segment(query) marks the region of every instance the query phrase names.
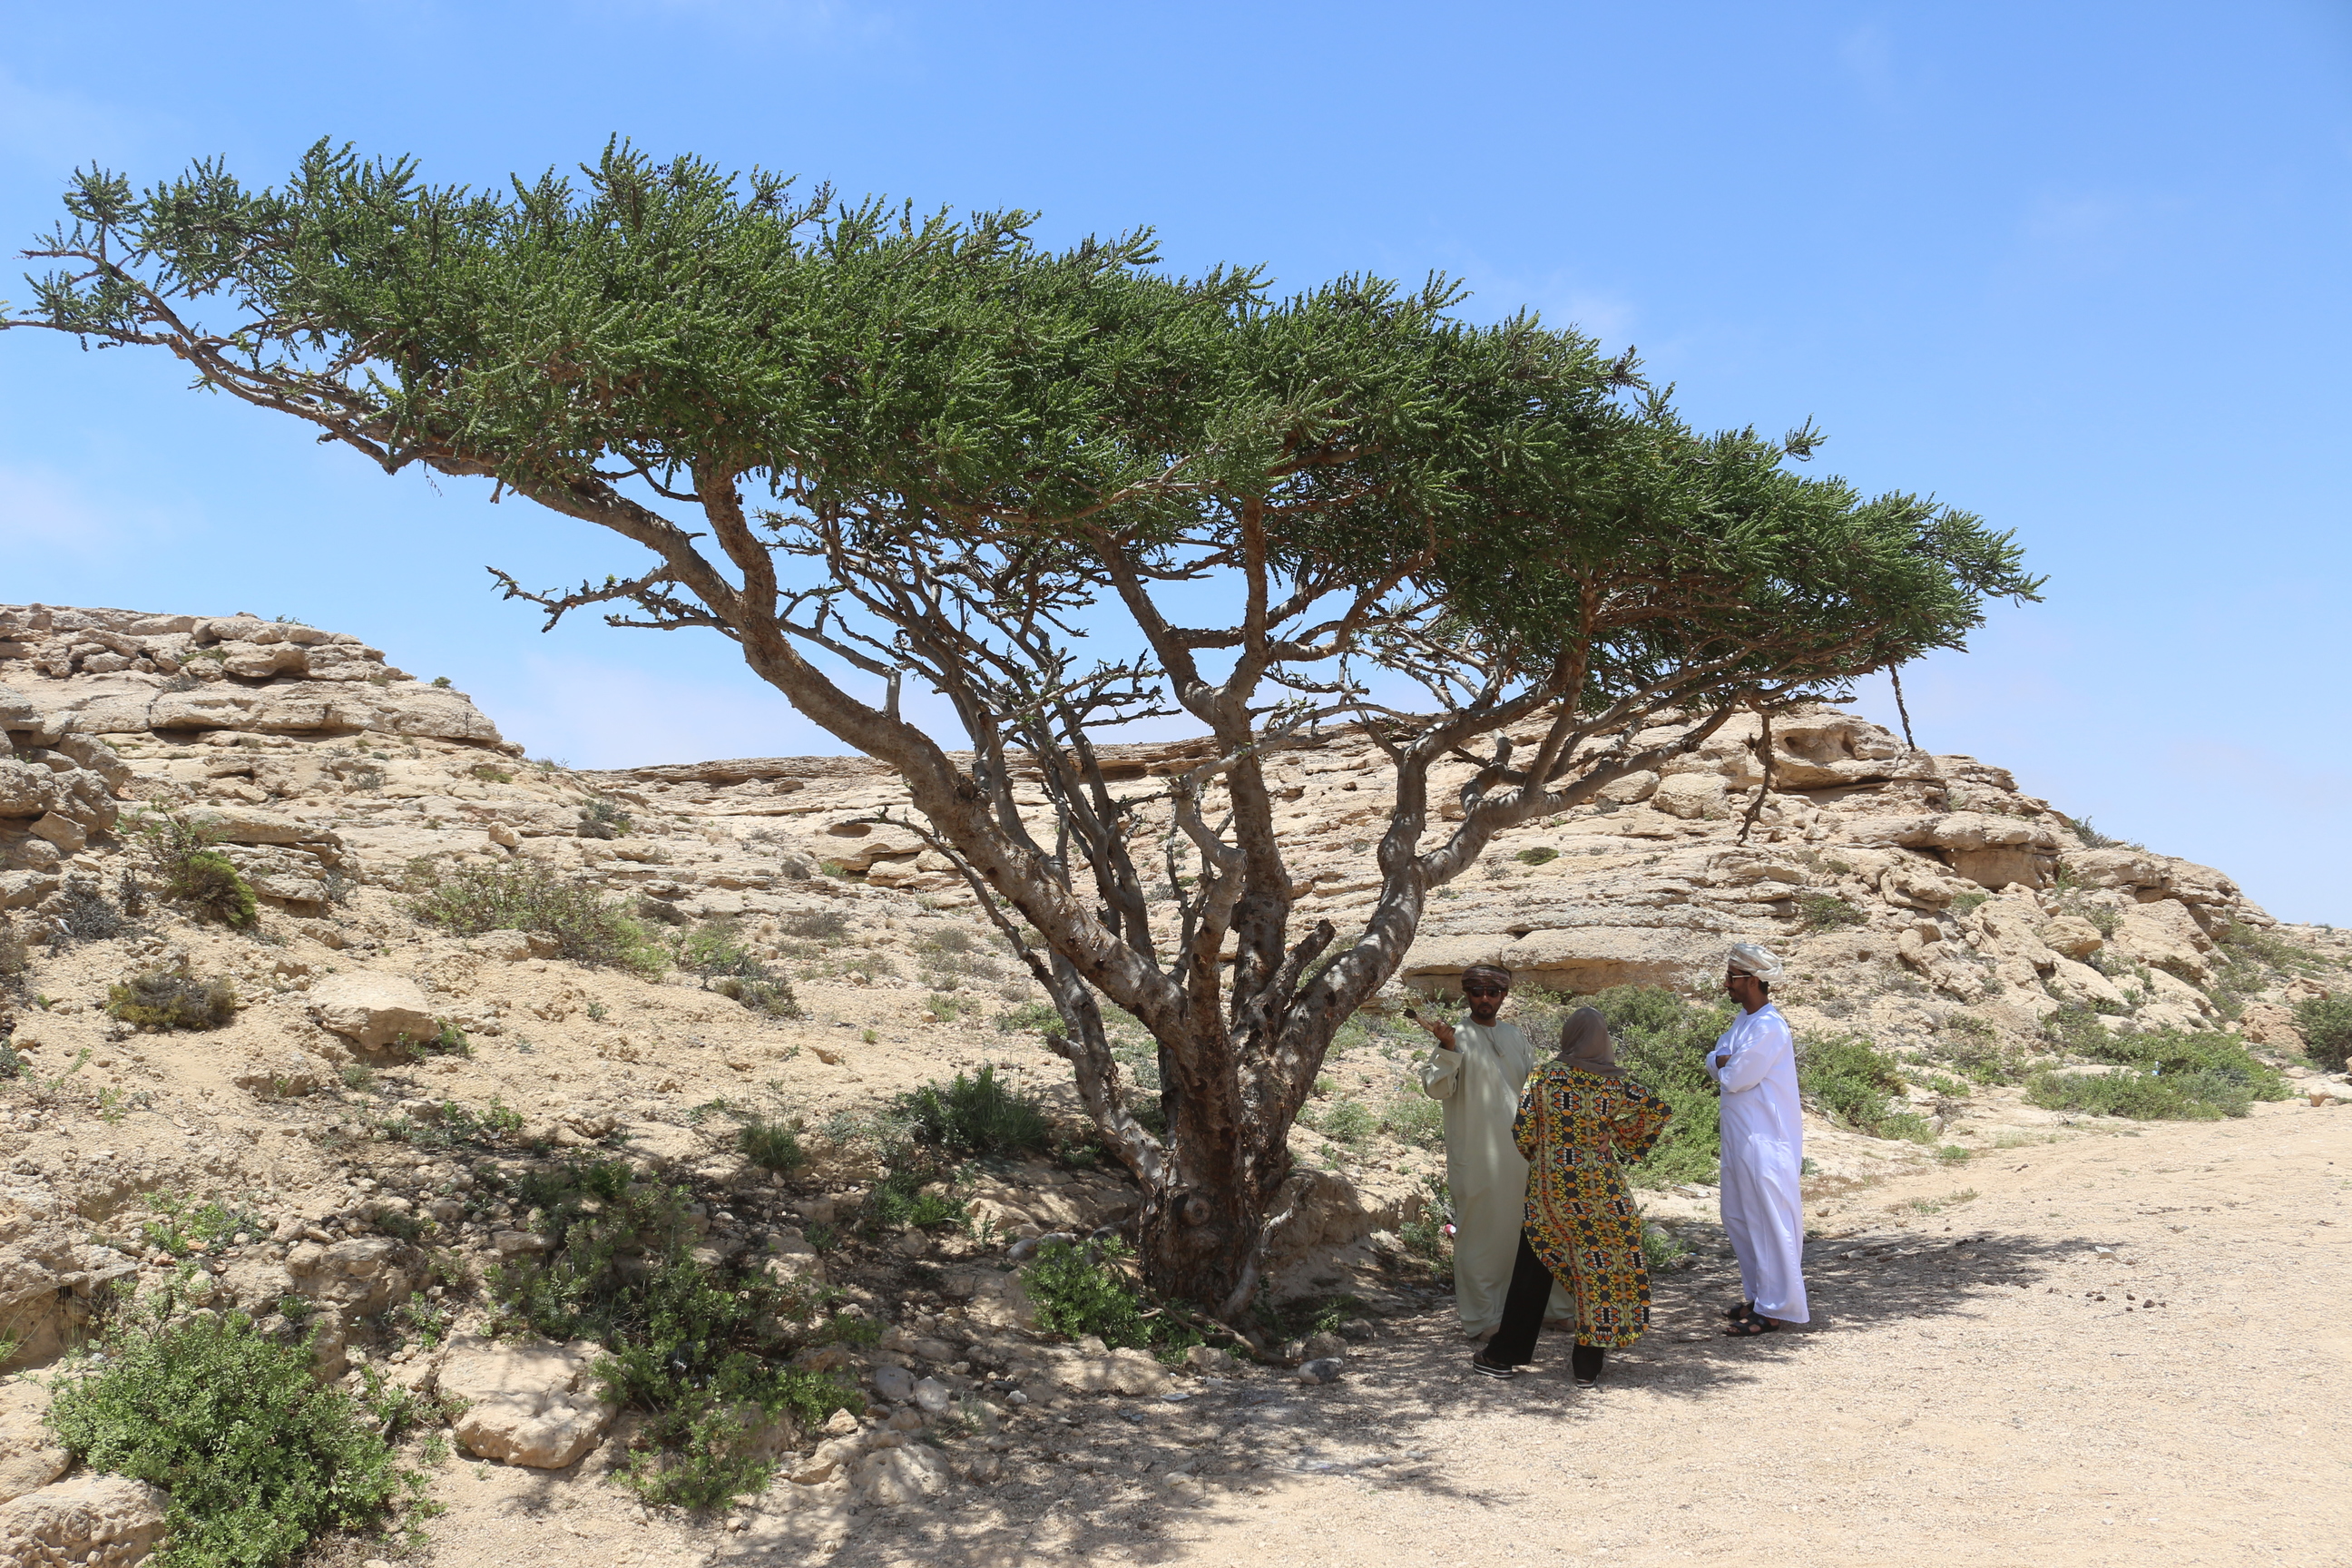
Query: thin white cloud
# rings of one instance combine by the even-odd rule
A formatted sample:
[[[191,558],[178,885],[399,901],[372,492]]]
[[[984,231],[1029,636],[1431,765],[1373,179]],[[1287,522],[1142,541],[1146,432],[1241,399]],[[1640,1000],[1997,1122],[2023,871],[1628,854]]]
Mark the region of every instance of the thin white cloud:
[[[0,541],[17,550],[45,550],[79,558],[93,558],[182,531],[183,520],[152,506],[131,504],[98,498],[70,477],[50,469],[0,463]]]

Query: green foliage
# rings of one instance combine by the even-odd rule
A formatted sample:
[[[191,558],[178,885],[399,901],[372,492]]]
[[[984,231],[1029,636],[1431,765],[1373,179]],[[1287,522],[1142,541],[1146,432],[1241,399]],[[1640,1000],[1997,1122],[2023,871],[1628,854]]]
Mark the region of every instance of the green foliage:
[[[580,837],[608,840],[625,837],[633,830],[634,820],[618,801],[600,795],[580,808],[576,836]]]
[[[1796,914],[1808,931],[1822,931],[1863,924],[1866,918],[1862,910],[1845,900],[1827,893],[1809,892],[1799,896],[1796,901]]]
[[[1419,1213],[1401,1223],[1397,1235],[1406,1254],[1428,1265],[1441,1276],[1450,1276],[1452,1269],[1452,1246],[1444,1229],[1451,1213],[1450,1191],[1444,1180],[1432,1174],[1423,1177],[1423,1201]]]
[[[803,1165],[807,1160],[793,1127],[783,1121],[755,1111],[744,1115],[736,1138],[738,1151],[753,1164],[778,1174],[787,1173]]]
[[[845,914],[837,909],[826,908],[790,912],[780,919],[780,928],[785,936],[832,945],[846,941],[849,934],[849,922]]]
[[[1381,1110],[1380,1124],[1402,1142],[1424,1148],[1442,1147],[1444,1136],[1443,1108],[1439,1102],[1410,1087],[1395,1095]]]
[[[859,1213],[859,1229],[871,1237],[911,1228],[963,1227],[969,1221],[969,1204],[953,1196],[953,1180],[947,1181],[945,1190],[934,1190],[942,1179],[938,1172],[925,1165],[908,1165],[890,1169],[867,1194]]]
[[[1969,1081],[1979,1084],[2011,1084],[2022,1081],[2029,1068],[2024,1053],[2007,1044],[1992,1023],[1977,1015],[1958,1013],[1945,1022],[1947,1039],[1941,1052],[1947,1061]]]
[[[75,1363],[60,1380],[48,1419],[65,1447],[93,1468],[152,1483],[168,1491],[167,1545],[153,1560],[158,1568],[273,1568],[289,1563],[320,1533],[377,1527],[405,1497],[423,1498],[424,1477],[400,1468],[384,1429],[401,1412],[375,1408],[339,1388],[314,1382],[309,1343],[286,1344],[262,1336],[242,1312],[172,1319],[158,1311],[133,1315],[103,1339],[104,1360]]]
[[[903,1121],[915,1142],[965,1155],[990,1156],[1032,1152],[1045,1148],[1052,1138],[1052,1121],[1035,1102],[1016,1093],[996,1078],[993,1066],[984,1066],[973,1076],[959,1073],[950,1084],[931,1083],[893,1099],[892,1113]]]
[[[2088,816],[2082,818],[2071,820],[2069,824],[2079,841],[2085,847],[2091,848],[2132,847],[2136,848],[2139,846],[2108,837],[2095,828]]]
[[[1530,866],[1540,866],[1559,858],[1559,850],[1549,846],[1538,846],[1518,852],[1512,858],[1518,862]]]
[[[2135,1068],[2131,1073],[2097,1075],[2070,1074],[2055,1068],[2037,1073],[2028,1081],[2028,1100],[2045,1108],[2156,1120],[2208,1120],[2245,1115],[2252,1101],[2282,1100],[2290,1092],[2282,1075],[2252,1055],[2237,1034],[2170,1028],[2109,1030],[2086,1010],[2067,1006],[2043,1021],[2044,1034],[2059,1050],[2096,1062]]]
[[[2306,1056],[2315,1063],[2334,1069],[2344,1069],[2352,1055],[2352,997],[2305,998],[2294,1005],[2295,1023],[2305,1037]]]
[[[651,1500],[690,1507],[719,1506],[761,1489],[774,1470],[763,1428],[781,1418],[811,1427],[836,1409],[857,1405],[855,1393],[830,1378],[782,1363],[822,1300],[806,1287],[786,1287],[748,1263],[703,1263],[694,1254],[697,1237],[684,1189],[635,1180],[625,1161],[578,1163],[532,1173],[520,1184],[519,1198],[539,1212],[551,1253],[497,1266],[488,1278],[500,1325],[561,1339],[594,1338],[610,1352],[596,1369],[613,1396],[643,1415],[645,1444],[632,1454],[629,1482]]]
[[[1310,1119],[1303,1110],[1301,1117],[1312,1128],[1335,1142],[1349,1145],[1360,1144],[1370,1137],[1379,1125],[1379,1120],[1368,1107],[1349,1097],[1332,1100]]]
[[[238,998],[232,983],[225,977],[198,980],[184,966],[174,970],[147,970],[110,986],[104,1008],[110,1016],[131,1026],[205,1030],[223,1028],[236,1020]]]
[[[254,925],[259,909],[254,891],[225,853],[215,847],[219,838],[210,828],[167,815],[145,818],[138,828],[149,862],[161,882],[163,895],[192,906],[198,916],[241,929]]]
[[[512,771],[491,764],[478,764],[468,770],[469,776],[482,782],[499,784],[511,783],[516,775]]]
[[[1906,1085],[1898,1062],[1857,1036],[1835,1036],[1799,1042],[1798,1072],[1801,1094],[1837,1121],[1874,1136],[1927,1142],[1934,1131],[1927,1121],[1903,1108],[1897,1098]]]
[[[1985,903],[1991,895],[1984,890],[1961,893],[1954,898],[1948,908],[1949,914],[1956,919],[1963,918]]]
[[[554,937],[561,956],[582,963],[621,967],[656,974],[667,968],[667,957],[642,925],[620,906],[604,900],[590,887],[565,881],[544,865],[513,861],[482,865],[425,865],[411,878],[409,911],[420,920],[460,934],[472,935],[498,929],[542,932]]]
[[[1167,1361],[1177,1361],[1191,1346],[1203,1342],[1202,1335],[1178,1318],[1150,1305],[1147,1293],[1132,1280],[1126,1266],[1127,1248],[1115,1239],[1097,1244],[1077,1245],[1056,1241],[1041,1247],[1021,1277],[1024,1289],[1035,1306],[1038,1327],[1076,1339],[1092,1333],[1108,1348],[1150,1348]]]
[[[1656,1224],[1644,1224],[1643,1235],[1643,1254],[1647,1267],[1654,1272],[1679,1267],[1690,1254],[1690,1248],[1674,1233]]]
[[[1719,1092],[1703,1066],[1706,1050],[1729,1024],[1729,1008],[1692,1005],[1666,988],[1626,986],[1609,989],[1587,997],[1564,999],[1560,1005],[1591,1005],[1602,1013],[1617,1043],[1617,1058],[1633,1079],[1664,1100],[1674,1115],[1647,1157],[1628,1169],[1628,1180],[1637,1186],[1657,1187],[1715,1180],[1719,1167]],[[1557,1038],[1556,1023],[1547,1037]]]
[[[1000,1032],[1015,1033],[1037,1031],[1059,1033],[1064,1026],[1059,1013],[1050,1003],[1030,1001],[1004,1009],[994,1016],[994,1026]]]
[[[170,1252],[175,1258],[184,1258],[200,1251],[215,1251],[234,1236],[241,1233],[257,1239],[270,1235],[271,1223],[257,1213],[215,1200],[198,1202],[186,1195],[160,1191],[149,1194],[148,1203],[158,1217],[142,1226],[147,1246]]]
[[[727,975],[709,983],[708,989],[738,1002],[754,1013],[774,1019],[800,1019],[806,1016],[789,980],[782,977],[748,979]]]

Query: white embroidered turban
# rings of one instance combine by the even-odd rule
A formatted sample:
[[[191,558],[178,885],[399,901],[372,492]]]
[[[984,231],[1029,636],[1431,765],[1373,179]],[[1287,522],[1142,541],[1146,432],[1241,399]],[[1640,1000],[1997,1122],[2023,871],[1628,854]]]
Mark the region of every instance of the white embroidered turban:
[[[1781,977],[1783,967],[1781,960],[1767,949],[1758,944],[1742,942],[1734,946],[1729,954],[1728,966],[1733,972],[1748,973],[1768,984],[1775,983]]]

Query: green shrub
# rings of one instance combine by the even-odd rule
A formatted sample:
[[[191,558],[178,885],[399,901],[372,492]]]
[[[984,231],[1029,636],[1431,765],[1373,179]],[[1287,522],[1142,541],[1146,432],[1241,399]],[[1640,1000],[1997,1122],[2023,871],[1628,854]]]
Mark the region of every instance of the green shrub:
[[[511,783],[516,775],[509,770],[491,764],[478,764],[467,770],[470,776],[482,782],[499,784]]]
[[[1673,1233],[1658,1225],[1644,1225],[1643,1237],[1644,1257],[1647,1267],[1654,1272],[1676,1267],[1690,1255],[1690,1248]]]
[[[1800,895],[1796,901],[1796,913],[1808,931],[1823,931],[1864,923],[1866,918],[1862,910],[1843,899],[1825,893],[1811,892]]]
[[[2314,1062],[2333,1069],[2344,1069],[2352,1055],[2352,998],[2308,998],[2297,1003],[2294,1009],[2295,1022],[2305,1037],[2306,1054]]]
[[[1052,1122],[1036,1103],[1017,1094],[996,1079],[992,1066],[985,1066],[971,1078],[960,1072],[950,1084],[932,1083],[894,1098],[891,1111],[905,1122],[915,1142],[965,1154],[985,1156],[1029,1152],[1044,1149],[1051,1140]]]
[[[1650,1154],[1627,1171],[1634,1185],[1655,1187],[1716,1180],[1719,1164],[1719,1091],[1705,1068],[1706,1048],[1729,1026],[1728,1007],[1694,1005],[1664,987],[1622,986],[1569,1002],[1592,1005],[1602,1013],[1616,1040],[1618,1059],[1632,1077],[1664,1100],[1674,1115]],[[1538,1044],[1556,1041],[1557,1024]]]
[[[258,910],[256,895],[226,855],[215,847],[218,837],[208,828],[169,816],[149,818],[139,827],[146,853],[162,884],[163,894],[193,906],[200,918],[213,919],[239,929],[254,925]]]
[[[608,840],[624,837],[633,830],[633,819],[618,801],[608,796],[598,795],[580,809],[576,836],[580,837]]]
[[[738,1002],[748,1009],[767,1017],[781,1019],[800,1019],[806,1016],[789,980],[782,977],[768,979],[740,979],[730,976],[712,982],[708,989]]]
[[[1445,1181],[1433,1175],[1423,1176],[1424,1201],[1420,1213],[1399,1226],[1399,1241],[1409,1255],[1427,1264],[1441,1276],[1450,1276],[1452,1268],[1451,1243],[1445,1230],[1450,1212],[1450,1191]]]
[[[1956,919],[1962,918],[1978,909],[1990,899],[1990,893],[1984,891],[1972,891],[1960,894],[1954,899],[1948,908],[1948,912]]]
[[[1896,1103],[1906,1084],[1897,1061],[1856,1036],[1834,1036],[1799,1044],[1798,1073],[1801,1094],[1834,1119],[1874,1136],[1926,1142],[1933,1136],[1929,1122]]]
[[[1444,1131],[1442,1104],[1414,1089],[1408,1089],[1392,1098],[1381,1112],[1381,1125],[1403,1142],[1424,1148],[1437,1148],[1444,1144]]]
[[[383,1428],[398,1413],[375,1409],[340,1388],[315,1383],[309,1343],[285,1344],[262,1336],[242,1312],[167,1321],[160,1312],[125,1322],[103,1339],[104,1360],[78,1363],[60,1380],[47,1420],[67,1449],[93,1468],[152,1483],[167,1490],[167,1545],[153,1560],[159,1568],[271,1568],[289,1563],[320,1533],[378,1526],[405,1495],[422,1499],[425,1478],[399,1467]]]
[[[1328,1138],[1344,1144],[1353,1145],[1361,1143],[1377,1129],[1378,1121],[1368,1108],[1353,1099],[1340,1098],[1327,1105],[1308,1124]]]
[[[494,930],[514,930],[551,934],[562,957],[585,964],[616,966],[656,974],[667,968],[667,957],[639,922],[618,905],[605,901],[591,888],[564,881],[546,867],[528,862],[503,862],[489,865],[420,866],[412,879],[409,911],[418,919],[459,934],[473,935]]]
[[[1559,858],[1559,851],[1554,847],[1539,846],[1519,851],[1512,857],[1517,862],[1530,866],[1540,866]]]
[[[2195,1071],[2168,1074],[2134,1071],[2095,1076],[2046,1068],[2029,1080],[2026,1096],[2030,1103],[2050,1110],[2148,1120],[2216,1120],[2246,1115],[2254,1096],[2247,1082],[2219,1072]]]
[[[807,1159],[793,1128],[786,1123],[755,1111],[745,1114],[736,1138],[738,1150],[751,1163],[781,1175],[802,1166]]]
[[[184,1258],[198,1250],[215,1250],[239,1232],[257,1238],[267,1237],[272,1229],[269,1221],[256,1213],[214,1200],[198,1203],[186,1196],[159,1191],[149,1194],[148,1203],[159,1217],[142,1226],[147,1246],[167,1251],[176,1258]]]
[[[105,1006],[108,1015],[132,1026],[205,1030],[222,1028],[235,1021],[238,999],[233,984],[225,977],[198,980],[184,967],[176,970],[149,970],[110,986]]]
[[[1041,1247],[1022,1276],[1024,1289],[1035,1306],[1038,1326],[1076,1339],[1092,1333],[1108,1348],[1150,1348],[1167,1362],[1177,1362],[1190,1347],[1203,1342],[1202,1336],[1175,1315],[1150,1308],[1144,1289],[1129,1279],[1123,1266],[1128,1249],[1116,1239],[1083,1247],[1056,1241]]]
[[[1063,1028],[1063,1022],[1057,1009],[1050,1003],[1031,1001],[1005,1009],[995,1016],[993,1022],[999,1032],[1011,1033],[1039,1031],[1059,1033]]]
[[[688,1507],[718,1507],[762,1489],[774,1469],[765,1427],[787,1417],[805,1429],[859,1402],[854,1392],[832,1378],[782,1363],[824,1298],[811,1287],[782,1285],[749,1263],[699,1261],[685,1189],[634,1181],[626,1162],[604,1160],[533,1172],[519,1184],[519,1201],[539,1211],[551,1252],[495,1267],[488,1277],[500,1330],[525,1328],[554,1339],[596,1338],[609,1352],[595,1369],[612,1397],[643,1415],[641,1445],[631,1455],[628,1482],[650,1500]]]
[[[829,908],[793,912],[781,918],[780,928],[789,937],[831,944],[845,941],[849,933],[849,922],[845,914],[839,910]]]
[[[5,915],[0,915],[0,984],[14,984],[22,977],[27,968],[28,955],[25,942]]]
[[[970,1220],[969,1204],[953,1196],[951,1181],[947,1191],[931,1190],[941,1178],[938,1172],[921,1167],[901,1167],[890,1171],[866,1195],[860,1213],[859,1229],[868,1236],[944,1226],[964,1226]]]
[[[730,976],[763,979],[766,972],[761,963],[743,946],[739,923],[732,918],[709,919],[677,941],[674,958],[677,967],[708,977]]]

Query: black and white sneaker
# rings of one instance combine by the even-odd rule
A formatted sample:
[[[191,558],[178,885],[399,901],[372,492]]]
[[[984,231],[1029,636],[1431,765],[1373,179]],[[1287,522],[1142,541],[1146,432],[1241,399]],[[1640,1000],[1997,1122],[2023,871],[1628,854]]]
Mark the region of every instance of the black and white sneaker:
[[[1495,1379],[1507,1380],[1516,1376],[1517,1368],[1488,1361],[1483,1351],[1473,1354],[1470,1364],[1476,1373]]]

